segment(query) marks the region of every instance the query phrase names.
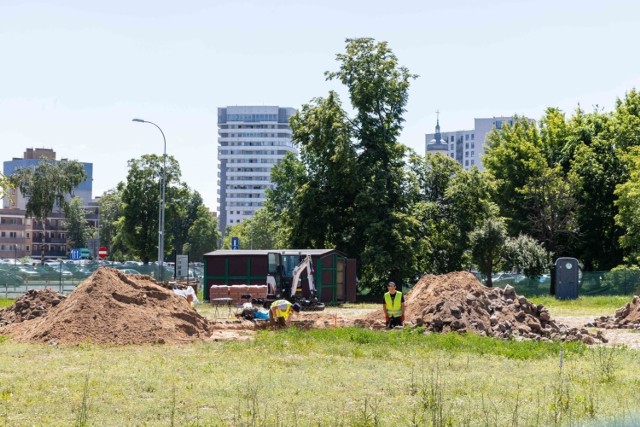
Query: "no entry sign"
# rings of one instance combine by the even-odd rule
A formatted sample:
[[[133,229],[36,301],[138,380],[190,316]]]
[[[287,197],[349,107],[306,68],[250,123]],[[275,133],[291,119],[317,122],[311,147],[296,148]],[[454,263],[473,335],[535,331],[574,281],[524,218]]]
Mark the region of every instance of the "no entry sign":
[[[98,255],[100,259],[102,259],[106,258],[108,254],[107,249],[106,247],[100,247],[98,251]]]

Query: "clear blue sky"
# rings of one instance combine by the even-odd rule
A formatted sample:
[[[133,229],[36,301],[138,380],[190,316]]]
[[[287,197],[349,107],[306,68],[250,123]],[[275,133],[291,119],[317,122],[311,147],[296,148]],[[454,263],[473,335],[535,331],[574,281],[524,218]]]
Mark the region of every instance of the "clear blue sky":
[[[479,1],[475,0],[369,1],[323,0],[168,1],[0,0],[0,144],[2,161],[21,156],[26,148],[53,148],[59,157],[94,163],[94,197],[126,178],[128,160],[149,153],[162,154],[162,136],[152,125],[131,123],[134,116],[158,123],[167,136],[167,152],[179,159],[185,183],[201,193],[209,209],[216,210],[217,170],[217,107],[229,105],[260,105],[299,106],[334,89],[341,93],[346,107],[349,102],[338,82],[325,82],[323,71],[336,69],[335,55],[344,51],[344,39],[365,36],[388,42],[402,64],[421,76],[411,85],[402,142],[423,153],[425,133],[433,132],[438,109],[443,131],[473,128],[473,118],[522,114],[538,120],[547,106],[555,106],[571,115],[578,104],[590,111],[596,104],[608,111],[627,90],[640,87],[640,1],[630,0]]]

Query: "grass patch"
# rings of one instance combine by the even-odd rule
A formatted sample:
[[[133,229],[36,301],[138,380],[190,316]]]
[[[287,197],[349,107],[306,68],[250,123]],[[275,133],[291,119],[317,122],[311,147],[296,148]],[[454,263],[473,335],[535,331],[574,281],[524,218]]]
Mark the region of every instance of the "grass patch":
[[[531,297],[529,300],[537,304],[543,304],[548,308],[553,315],[564,316],[578,316],[587,315],[592,316],[613,315],[617,309],[632,301],[632,296],[581,296],[574,300],[559,300],[552,296]]]
[[[620,349],[599,350],[579,345],[503,341],[471,335],[391,332],[347,329],[263,331],[252,341],[197,344],[186,346],[54,346],[19,344],[9,341],[0,343],[0,409],[6,425],[141,425],[152,426],[185,425],[227,426],[316,425],[357,426],[390,425],[504,425],[539,426],[577,424],[583,420],[625,414],[636,405],[636,392],[640,382],[640,367],[636,351]],[[37,372],[26,365],[38,367]]]
[[[0,298],[0,309],[8,307],[14,304],[15,303],[15,299]]]

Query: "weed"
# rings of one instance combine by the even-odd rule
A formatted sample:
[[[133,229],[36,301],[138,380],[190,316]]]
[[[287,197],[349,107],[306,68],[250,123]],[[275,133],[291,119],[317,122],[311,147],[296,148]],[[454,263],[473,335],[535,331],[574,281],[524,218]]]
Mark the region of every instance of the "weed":
[[[87,373],[85,377],[83,392],[82,402],[77,414],[75,425],[78,427],[84,427],[88,425],[88,405],[89,383],[89,374]]]
[[[617,366],[617,348],[611,347],[599,346],[591,351],[595,370],[598,381],[605,383],[612,383],[615,379],[615,373]]]

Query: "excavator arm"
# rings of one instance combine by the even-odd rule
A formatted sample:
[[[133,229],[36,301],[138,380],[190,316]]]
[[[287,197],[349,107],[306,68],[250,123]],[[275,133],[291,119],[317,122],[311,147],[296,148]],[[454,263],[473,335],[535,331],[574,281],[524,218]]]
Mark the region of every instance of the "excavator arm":
[[[313,274],[312,256],[307,255],[302,262],[301,262],[294,268],[291,285],[290,293],[290,297],[294,297],[298,286],[300,281],[300,277],[303,271],[306,269],[309,286],[309,288],[311,295],[315,295],[316,292]]]

